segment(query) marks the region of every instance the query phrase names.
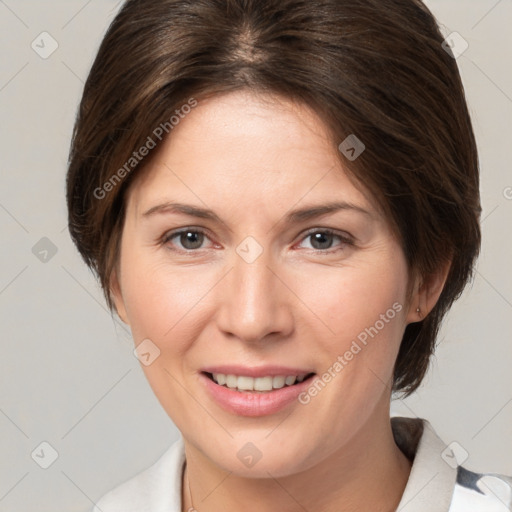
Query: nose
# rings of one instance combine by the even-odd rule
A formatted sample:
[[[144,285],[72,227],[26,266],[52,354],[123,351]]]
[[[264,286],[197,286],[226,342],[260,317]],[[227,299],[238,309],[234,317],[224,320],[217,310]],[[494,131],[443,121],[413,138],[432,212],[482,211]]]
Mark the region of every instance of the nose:
[[[294,326],[292,308],[293,293],[287,286],[286,281],[270,260],[265,250],[255,261],[249,263],[237,255],[234,258],[233,268],[224,279],[220,291],[220,298],[221,306],[218,312],[218,326],[225,335],[235,337],[246,342],[257,342],[271,337],[276,338],[282,338],[290,335]]]

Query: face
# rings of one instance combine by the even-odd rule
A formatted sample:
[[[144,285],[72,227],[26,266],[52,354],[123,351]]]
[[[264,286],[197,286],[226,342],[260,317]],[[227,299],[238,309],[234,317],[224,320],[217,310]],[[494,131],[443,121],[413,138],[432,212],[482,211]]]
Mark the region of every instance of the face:
[[[161,404],[188,442],[215,465],[243,476],[285,476],[303,470],[348,447],[369,421],[387,421],[393,368],[405,327],[412,315],[406,304],[408,270],[401,247],[371,197],[345,174],[342,157],[315,112],[282,99],[262,99],[242,90],[199,103],[174,129],[154,159],[129,190],[118,268],[113,280],[114,300],[121,318],[130,325],[136,346],[141,345],[143,371]],[[204,372],[233,374],[227,385],[254,386],[282,385],[282,377],[315,373],[301,382],[268,392],[244,392],[214,383]],[[262,456],[252,469],[241,463],[241,454]],[[252,375],[268,376],[257,380],[235,378]],[[336,203],[338,208],[319,210]]]

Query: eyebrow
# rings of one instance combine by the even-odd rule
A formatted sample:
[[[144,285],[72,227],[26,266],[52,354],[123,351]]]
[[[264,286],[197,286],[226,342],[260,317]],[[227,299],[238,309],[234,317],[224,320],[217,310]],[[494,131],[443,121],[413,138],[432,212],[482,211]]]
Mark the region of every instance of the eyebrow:
[[[324,204],[307,206],[302,208],[296,209],[286,214],[283,221],[287,224],[297,223],[324,215],[344,210],[355,211],[373,217],[371,213],[362,207],[355,204],[343,201],[337,201]],[[156,214],[183,214],[199,218],[206,219],[223,223],[219,216],[212,210],[182,203],[172,202],[166,202],[152,207],[142,214],[145,219]]]

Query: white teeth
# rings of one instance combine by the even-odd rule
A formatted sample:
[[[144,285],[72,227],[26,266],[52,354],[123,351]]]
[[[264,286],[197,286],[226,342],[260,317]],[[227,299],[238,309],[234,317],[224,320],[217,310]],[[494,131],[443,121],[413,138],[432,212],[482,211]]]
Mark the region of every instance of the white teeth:
[[[241,390],[253,390],[254,388],[254,379],[247,377],[243,376],[239,376],[236,381],[236,386],[228,386],[231,387],[236,387]]]
[[[216,381],[219,385],[224,385],[226,382],[226,375],[222,374],[213,374],[213,376]]]
[[[234,375],[227,375],[226,377],[226,381],[225,385],[230,388],[236,388],[237,386],[237,377]]]
[[[240,391],[258,391],[262,392],[269,391],[273,389],[279,389],[283,387],[292,385],[296,382],[302,382],[306,376],[306,373],[298,376],[268,376],[255,378],[247,376],[238,376],[230,374],[228,375],[217,373],[213,373],[212,375],[215,382],[220,385],[224,385],[231,389],[236,389]]]
[[[285,384],[288,385],[293,385],[295,383],[296,377],[294,376],[287,376],[285,380]]]
[[[286,378],[283,376],[276,376],[274,377],[273,378],[272,387],[276,389],[279,389],[285,386],[285,382]]]

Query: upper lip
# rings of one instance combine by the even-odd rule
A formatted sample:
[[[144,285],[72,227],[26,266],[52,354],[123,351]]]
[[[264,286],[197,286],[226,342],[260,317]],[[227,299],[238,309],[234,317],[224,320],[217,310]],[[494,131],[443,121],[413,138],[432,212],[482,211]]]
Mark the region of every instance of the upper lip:
[[[248,376],[255,378],[269,376],[292,376],[307,375],[314,372],[311,369],[297,368],[273,365],[256,367],[248,367],[240,365],[219,365],[217,366],[211,366],[202,368],[201,371],[209,373],[218,373],[227,375]]]

